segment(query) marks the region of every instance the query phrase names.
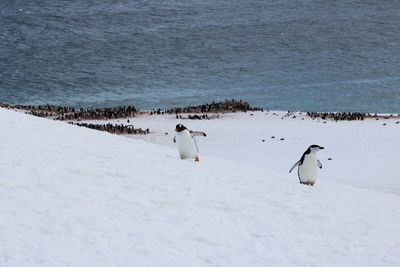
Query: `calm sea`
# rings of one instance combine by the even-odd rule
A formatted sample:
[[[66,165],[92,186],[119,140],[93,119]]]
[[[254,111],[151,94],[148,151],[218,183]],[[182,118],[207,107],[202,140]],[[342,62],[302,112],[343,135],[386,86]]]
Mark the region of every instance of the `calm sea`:
[[[224,0],[141,0],[70,0],[0,0],[0,101],[11,104],[54,104],[83,107],[96,106],[134,105],[142,109],[181,106],[231,98],[247,100],[251,105],[283,110],[400,112],[400,0]]]

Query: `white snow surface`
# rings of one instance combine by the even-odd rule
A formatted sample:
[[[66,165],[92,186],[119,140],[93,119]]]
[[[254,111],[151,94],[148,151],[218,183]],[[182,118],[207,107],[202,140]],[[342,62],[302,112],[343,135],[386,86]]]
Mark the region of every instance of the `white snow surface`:
[[[0,108],[0,120],[2,127],[0,134],[0,266],[271,266],[400,266],[400,177],[398,168],[400,145],[400,125],[391,120],[327,123],[300,117],[293,119],[259,112],[224,115],[221,119],[205,121],[176,120],[173,116],[144,116],[131,119],[135,127],[149,128],[154,132],[146,136],[125,137],[31,116]],[[323,167],[314,187],[299,184],[296,172],[287,172],[311,143],[326,147],[318,155]],[[172,141],[173,131],[179,121],[192,130],[206,131],[208,137],[197,137],[200,154],[200,162],[179,159],[178,152]]]

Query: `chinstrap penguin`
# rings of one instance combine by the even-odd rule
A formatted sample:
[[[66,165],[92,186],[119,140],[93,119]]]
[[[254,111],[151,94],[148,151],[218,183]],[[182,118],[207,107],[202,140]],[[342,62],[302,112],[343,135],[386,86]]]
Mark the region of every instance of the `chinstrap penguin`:
[[[316,154],[316,152],[325,148],[317,145],[311,145],[303,154],[300,160],[294,164],[292,168],[289,170],[289,174],[297,165],[298,167],[298,177],[300,181],[300,183],[309,185],[313,186],[316,181],[317,177],[317,167],[322,168],[322,166],[321,162],[317,159]]]
[[[179,154],[181,159],[183,159],[194,158],[198,163],[199,159],[198,156],[199,152],[196,141],[195,141],[194,137],[197,136],[205,136],[207,135],[203,132],[193,131],[189,131],[185,126],[180,123],[176,125],[176,135],[173,139],[174,143],[176,143],[178,148]]]

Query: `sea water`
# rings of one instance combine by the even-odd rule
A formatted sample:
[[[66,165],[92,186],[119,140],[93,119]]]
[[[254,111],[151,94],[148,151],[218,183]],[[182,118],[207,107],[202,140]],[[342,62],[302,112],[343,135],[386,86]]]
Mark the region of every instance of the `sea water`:
[[[58,0],[1,0],[0,5],[0,102],[12,104],[50,104],[83,107],[134,105],[141,109],[160,108],[191,105],[234,98],[247,100],[251,105],[282,110],[395,112],[400,112],[400,0],[337,0],[333,1],[293,0],[100,0],[93,1],[81,0],[62,1]]]

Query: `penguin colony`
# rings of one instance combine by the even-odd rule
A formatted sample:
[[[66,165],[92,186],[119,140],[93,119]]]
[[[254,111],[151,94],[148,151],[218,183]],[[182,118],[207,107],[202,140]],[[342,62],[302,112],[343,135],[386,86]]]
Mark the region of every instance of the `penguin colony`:
[[[307,116],[308,116],[314,119],[315,118],[320,118],[324,120],[329,119],[336,121],[340,121],[347,120],[345,121],[359,120],[363,120],[366,118],[370,118],[370,119],[374,118],[377,119],[381,118],[388,119],[389,117],[393,117],[393,113],[389,116],[381,116],[376,114],[353,112],[355,113],[339,113],[341,112],[333,113],[312,112],[307,112]]]
[[[102,131],[104,131],[115,134],[126,134],[130,135],[135,134],[149,134],[150,132],[148,128],[144,130],[140,128],[135,128],[131,125],[122,125],[124,124],[117,125],[109,124],[111,123],[105,124],[79,123],[69,122],[69,124],[77,125],[77,126],[81,127],[85,127],[91,129]]]
[[[133,106],[121,106],[113,108],[98,108],[82,109],[84,108],[77,109],[70,107],[59,106],[45,105],[34,106],[30,105],[26,106],[22,105],[18,105],[12,106],[0,103],[0,107],[10,108],[22,110],[26,110],[29,111],[25,113],[40,117],[53,117],[54,120],[93,120],[114,119],[131,117],[135,117],[135,113],[138,113],[137,109]]]
[[[307,115],[312,118],[320,118],[324,120],[327,119],[331,119],[337,121],[348,120],[346,121],[359,120],[364,120],[365,117],[368,116],[367,114],[363,113],[357,113],[359,112],[351,113],[330,113],[312,112],[307,112]]]
[[[263,111],[263,108],[252,107],[246,102],[242,100],[238,101],[234,99],[230,100],[226,100],[223,102],[213,102],[210,104],[206,104],[195,106],[189,106],[181,108],[182,107],[177,107],[170,109],[163,110],[159,109],[150,111],[150,115],[178,114],[183,113],[206,113],[229,112],[234,112],[241,111],[245,112],[250,111]]]
[[[105,120],[110,119],[114,119],[131,117],[135,117],[135,113],[138,113],[134,106],[121,106],[114,108],[106,108],[86,109],[72,110],[72,112],[66,113],[62,111],[54,120],[96,120],[103,119]]]
[[[217,119],[219,118],[219,114],[215,114],[208,116],[208,114],[204,114],[200,115],[197,114],[191,115],[190,114],[185,117],[181,115],[176,114],[176,119],[181,119],[198,120],[204,120]]]

